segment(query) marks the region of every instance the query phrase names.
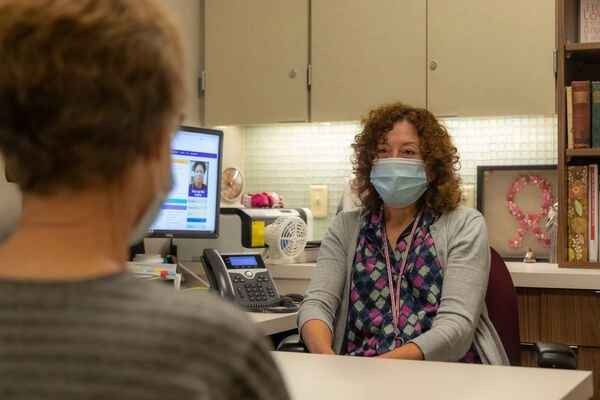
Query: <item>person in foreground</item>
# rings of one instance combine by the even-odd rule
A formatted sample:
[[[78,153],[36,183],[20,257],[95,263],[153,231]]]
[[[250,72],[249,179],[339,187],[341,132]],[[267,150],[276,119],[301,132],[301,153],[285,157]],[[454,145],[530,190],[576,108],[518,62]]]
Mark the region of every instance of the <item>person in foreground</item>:
[[[149,0],[0,0],[0,146],[7,172],[23,191],[23,212],[17,228],[0,248],[0,359],[5,367],[0,378],[0,399],[288,399],[287,391],[269,351],[271,345],[238,308],[215,296],[189,297],[165,284],[140,280],[124,270],[129,247],[143,237],[171,186],[170,139],[179,124],[185,96],[182,78],[185,74],[182,48],[174,26],[155,3]]]
[[[457,172],[459,157],[447,131],[429,111],[396,102],[373,110],[362,121],[363,130],[355,138],[352,161],[355,178],[353,188],[361,202],[361,210],[342,212],[335,217],[322,241],[315,272],[300,308],[298,326],[303,341],[310,352],[315,353],[421,360],[454,361],[494,364],[509,364],[498,335],[487,316],[484,302],[490,265],[490,251],[484,218],[478,211],[461,206],[460,178]]]

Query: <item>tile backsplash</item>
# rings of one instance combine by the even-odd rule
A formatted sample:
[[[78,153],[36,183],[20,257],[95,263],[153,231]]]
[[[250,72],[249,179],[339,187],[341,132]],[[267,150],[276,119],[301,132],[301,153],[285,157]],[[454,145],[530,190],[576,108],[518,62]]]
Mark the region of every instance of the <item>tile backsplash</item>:
[[[314,239],[321,239],[336,212],[344,189],[345,178],[351,173],[350,159],[352,152],[350,145],[361,128],[359,122],[337,122],[329,123],[270,125],[254,126],[242,128],[245,139],[245,164],[246,192],[274,191],[283,195],[287,208],[309,207],[309,185],[320,184],[328,186],[328,218],[314,220]],[[459,151],[461,167],[459,171],[464,184],[476,185],[477,165],[536,165],[557,163],[557,116],[519,116],[515,117],[502,117],[442,118],[441,120],[448,129]]]

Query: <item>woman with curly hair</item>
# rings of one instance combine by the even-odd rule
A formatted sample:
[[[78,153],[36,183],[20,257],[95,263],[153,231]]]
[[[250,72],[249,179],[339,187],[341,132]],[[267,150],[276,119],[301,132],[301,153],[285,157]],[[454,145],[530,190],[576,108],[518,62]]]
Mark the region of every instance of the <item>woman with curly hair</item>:
[[[361,203],[360,210],[344,212],[337,215],[323,238],[315,272],[301,307],[298,319],[298,330],[309,351],[314,353],[351,355],[388,358],[466,362],[492,364],[509,364],[500,340],[487,315],[485,300],[490,264],[490,250],[484,218],[477,210],[461,206],[460,178],[457,173],[459,156],[448,132],[429,111],[395,102],[372,110],[362,121],[363,131],[356,135],[353,145],[354,190]]]

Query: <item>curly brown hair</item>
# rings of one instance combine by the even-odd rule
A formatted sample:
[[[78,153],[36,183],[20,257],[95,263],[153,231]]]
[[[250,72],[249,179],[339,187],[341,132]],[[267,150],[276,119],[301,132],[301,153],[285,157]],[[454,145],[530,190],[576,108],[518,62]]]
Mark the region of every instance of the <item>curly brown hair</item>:
[[[172,118],[174,127],[176,117],[182,109],[185,97],[183,78],[184,56],[178,32],[161,7],[149,0],[0,0],[0,148],[5,159],[7,172],[24,192],[47,193],[60,188],[80,189],[115,180],[141,155],[148,153],[160,127]]]
[[[386,140],[386,135],[397,122],[406,121],[410,122],[417,130],[420,143],[420,151],[430,180],[428,189],[418,201],[417,206],[419,210],[427,210],[439,212],[452,210],[460,204],[461,198],[461,179],[457,172],[460,168],[458,152],[446,128],[426,109],[413,107],[400,102],[390,104],[386,104],[369,112],[361,121],[363,128],[361,132],[355,136],[355,140],[352,146],[354,153],[352,157],[353,170],[355,177],[352,183],[352,187],[360,200],[364,211],[378,211],[382,204],[382,200],[370,180],[370,175],[373,163],[377,156],[378,145]]]

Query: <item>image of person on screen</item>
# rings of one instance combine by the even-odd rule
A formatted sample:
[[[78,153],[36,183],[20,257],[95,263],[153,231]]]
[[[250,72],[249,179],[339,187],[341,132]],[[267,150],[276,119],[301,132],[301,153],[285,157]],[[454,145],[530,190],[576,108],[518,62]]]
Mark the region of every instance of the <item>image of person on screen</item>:
[[[195,197],[207,197],[207,186],[205,183],[205,178],[207,170],[207,163],[203,161],[196,161],[192,164],[191,177],[191,182],[189,186],[189,195]]]
[[[250,318],[232,303],[212,294],[193,296],[174,290],[172,284],[139,278],[125,268],[131,245],[143,239],[172,185],[171,141],[181,122],[186,98],[186,63],[178,30],[161,6],[153,0],[0,0],[0,148],[7,172],[23,194],[22,214],[12,234],[0,246],[0,359],[11,371],[0,382],[0,397],[9,399],[249,399],[272,400],[290,398],[271,352],[272,344]]]

